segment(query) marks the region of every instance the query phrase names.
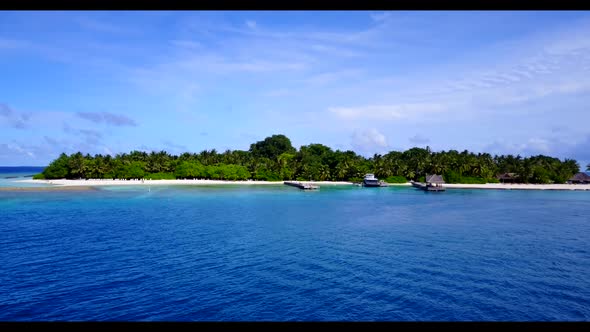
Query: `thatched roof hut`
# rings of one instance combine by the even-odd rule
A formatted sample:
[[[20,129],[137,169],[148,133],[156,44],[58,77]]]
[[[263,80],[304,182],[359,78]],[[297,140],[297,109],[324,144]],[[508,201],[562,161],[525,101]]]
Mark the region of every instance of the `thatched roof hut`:
[[[435,174],[429,175],[427,174],[425,178],[426,185],[427,184],[443,184],[446,182],[442,179],[444,178],[440,175]]]
[[[577,173],[568,180],[567,183],[574,184],[590,184],[590,176],[587,174],[582,172],[578,172],[580,173]]]
[[[498,174],[497,178],[501,183],[512,182],[514,182],[518,180],[518,175],[515,173],[504,173],[499,175]]]

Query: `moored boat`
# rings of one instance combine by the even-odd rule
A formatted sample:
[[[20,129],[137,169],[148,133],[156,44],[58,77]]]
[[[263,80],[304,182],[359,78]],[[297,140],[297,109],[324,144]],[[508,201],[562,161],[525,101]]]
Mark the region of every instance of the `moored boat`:
[[[374,175],[375,174],[366,174],[363,180],[362,185],[365,187],[387,187],[388,185],[384,182],[377,179]]]

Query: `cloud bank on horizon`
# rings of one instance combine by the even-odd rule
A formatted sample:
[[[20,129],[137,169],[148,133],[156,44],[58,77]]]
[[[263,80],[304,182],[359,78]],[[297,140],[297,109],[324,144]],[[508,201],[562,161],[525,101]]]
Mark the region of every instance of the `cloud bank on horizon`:
[[[590,12],[447,12],[210,12],[68,12],[1,12],[0,19],[0,165],[45,165],[62,152],[114,154],[134,150],[165,150],[171,153],[198,152],[207,149],[248,149],[249,144],[278,132],[287,135],[296,146],[319,142],[335,149],[352,150],[365,155],[428,145],[433,151],[453,149],[496,154],[546,155],[577,159],[583,166],[590,161],[590,126],[586,125],[590,106]]]

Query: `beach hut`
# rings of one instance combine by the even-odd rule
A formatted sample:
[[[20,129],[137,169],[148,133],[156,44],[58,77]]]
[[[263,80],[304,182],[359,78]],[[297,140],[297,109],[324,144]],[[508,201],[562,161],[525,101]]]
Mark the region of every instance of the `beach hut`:
[[[430,175],[426,174],[425,179],[426,185],[421,189],[423,189],[427,191],[443,191],[446,189],[442,186],[445,182],[442,176],[440,175],[434,174]]]
[[[515,183],[518,179],[518,177],[516,173],[505,173],[498,175],[497,178],[501,183]]]
[[[590,184],[590,177],[588,174],[581,172],[579,172],[570,178],[567,182],[569,184]]]
[[[426,175],[425,180],[427,186],[433,186],[437,187],[441,186],[445,183],[442,176],[441,175],[433,174],[431,175]]]

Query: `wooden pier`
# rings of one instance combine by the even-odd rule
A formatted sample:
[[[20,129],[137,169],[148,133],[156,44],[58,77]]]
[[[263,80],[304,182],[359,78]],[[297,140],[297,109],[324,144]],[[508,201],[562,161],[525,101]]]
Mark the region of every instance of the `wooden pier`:
[[[436,192],[445,191],[445,189],[442,185],[440,186],[428,185],[423,183],[417,182],[412,182],[412,186],[423,190],[428,191]]]
[[[319,186],[306,183],[304,183],[297,181],[284,181],[284,184],[287,185],[291,186],[296,187],[303,190],[315,190],[319,189]]]

